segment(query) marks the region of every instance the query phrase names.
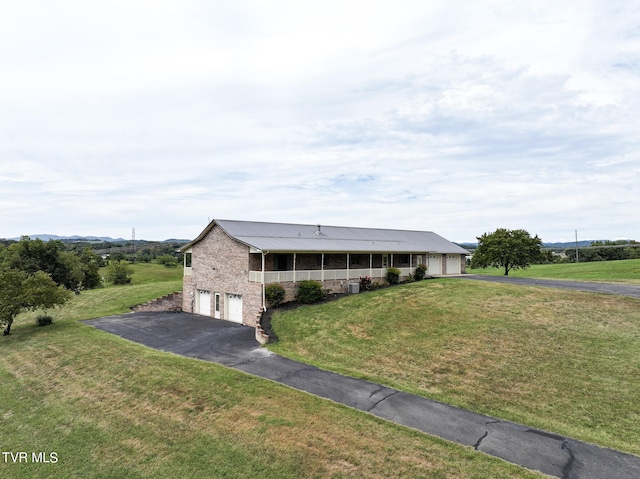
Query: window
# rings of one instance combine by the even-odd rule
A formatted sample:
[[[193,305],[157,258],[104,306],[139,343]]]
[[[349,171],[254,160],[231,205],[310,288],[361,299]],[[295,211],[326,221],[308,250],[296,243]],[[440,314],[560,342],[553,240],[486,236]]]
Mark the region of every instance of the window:
[[[274,254],[274,271],[290,271],[292,268],[292,254]]]
[[[359,254],[351,254],[350,257],[350,267],[355,268],[364,268],[369,267],[369,259],[370,259],[369,255]]]
[[[192,253],[185,253],[184,258],[184,266],[187,267],[191,267],[192,265]]]

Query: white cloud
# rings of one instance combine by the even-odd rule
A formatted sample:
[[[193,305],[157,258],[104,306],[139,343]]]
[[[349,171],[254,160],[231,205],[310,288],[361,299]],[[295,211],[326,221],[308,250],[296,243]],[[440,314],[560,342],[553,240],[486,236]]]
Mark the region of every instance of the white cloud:
[[[0,81],[0,200],[3,213],[0,236],[41,233],[127,236],[134,225],[140,238],[195,237],[211,218],[221,218],[428,229],[462,242],[498,227],[523,227],[549,241],[570,237],[575,228],[594,238],[640,237],[637,223],[639,171],[637,140],[640,84],[640,8],[629,2],[459,2],[377,1],[304,3],[285,1],[268,2],[140,1],[99,4],[66,0],[57,2],[29,1],[0,3],[0,57],[4,73]]]

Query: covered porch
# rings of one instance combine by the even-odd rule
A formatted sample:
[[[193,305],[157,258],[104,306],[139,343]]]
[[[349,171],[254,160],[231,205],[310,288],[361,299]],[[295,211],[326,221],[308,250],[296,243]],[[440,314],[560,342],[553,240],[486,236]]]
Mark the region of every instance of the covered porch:
[[[284,252],[272,253],[252,252],[250,260],[249,281],[266,284],[272,283],[295,282],[306,280],[326,281],[343,280],[357,280],[361,277],[368,276],[374,279],[385,278],[389,267],[399,268],[401,276],[408,276],[414,273],[416,267],[420,264],[428,264],[428,253],[310,253]]]

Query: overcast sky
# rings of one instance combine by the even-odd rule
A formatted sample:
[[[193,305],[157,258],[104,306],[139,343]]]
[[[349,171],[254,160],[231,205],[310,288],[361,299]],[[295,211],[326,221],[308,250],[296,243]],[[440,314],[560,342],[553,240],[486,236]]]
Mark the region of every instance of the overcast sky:
[[[96,235],[130,238],[134,226],[137,239],[195,238],[212,218],[425,230],[431,230],[453,241],[470,241],[497,228],[523,228],[547,242],[580,239],[640,239],[640,3],[626,0],[536,1],[333,0],[313,1],[140,1],[0,0],[0,238],[27,234]]]

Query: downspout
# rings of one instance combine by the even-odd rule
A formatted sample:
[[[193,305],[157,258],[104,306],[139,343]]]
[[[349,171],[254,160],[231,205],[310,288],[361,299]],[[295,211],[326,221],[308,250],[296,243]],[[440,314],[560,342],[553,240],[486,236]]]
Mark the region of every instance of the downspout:
[[[265,275],[265,257],[268,252],[266,252],[262,251],[262,273],[261,277],[262,289],[262,307],[263,311],[267,312],[266,303],[266,296]]]

